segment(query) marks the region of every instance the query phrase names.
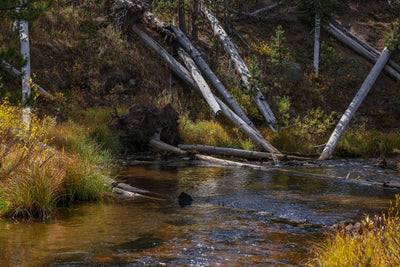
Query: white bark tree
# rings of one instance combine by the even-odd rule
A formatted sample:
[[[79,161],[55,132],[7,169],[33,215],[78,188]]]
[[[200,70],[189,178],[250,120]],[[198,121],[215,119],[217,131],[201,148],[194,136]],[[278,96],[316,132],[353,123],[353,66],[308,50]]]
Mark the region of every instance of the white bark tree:
[[[320,46],[320,25],[321,21],[320,17],[318,13],[316,13],[315,18],[314,37],[314,57],[313,62],[315,74],[318,75],[319,71],[319,64]]]
[[[344,131],[348,125],[351,119],[359,107],[373,85],[383,68],[389,60],[390,55],[390,51],[385,47],[379,58],[362,85],[358,92],[349,106],[341,118],[335,129],[331,135],[322,153],[319,158],[320,160],[324,160],[328,158],[332,153],[336,147],[339,140]]]

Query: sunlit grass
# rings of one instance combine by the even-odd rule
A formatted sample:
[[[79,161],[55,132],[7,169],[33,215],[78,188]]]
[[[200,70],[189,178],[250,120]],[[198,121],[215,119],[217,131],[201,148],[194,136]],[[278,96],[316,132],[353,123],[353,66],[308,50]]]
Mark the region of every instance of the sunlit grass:
[[[381,216],[376,216],[372,218],[368,216],[362,221],[363,227],[361,233],[349,233],[344,231],[340,231],[328,237],[326,241],[319,246],[314,251],[314,258],[307,264],[310,266],[394,266],[400,266],[400,228],[399,205],[399,197],[397,194],[395,204],[389,209],[388,213]]]
[[[110,176],[109,166],[111,158],[111,153],[103,148],[90,134],[91,130],[70,122],[57,126],[43,122],[46,118],[42,120],[38,119],[32,114],[30,129],[22,131],[16,130],[15,125],[20,125],[21,107],[10,107],[6,102],[0,105],[0,134],[4,138],[0,139],[0,216],[32,218],[45,218],[51,215],[60,203],[68,203],[72,201],[100,200],[111,193],[111,187],[105,183],[105,177]],[[95,134],[96,139],[102,141],[110,139],[106,130],[103,129]],[[19,129],[25,129],[23,124]],[[100,168],[104,166],[109,168]]]
[[[224,127],[218,122],[211,120],[205,120],[194,122],[189,119],[185,117],[181,117],[179,126],[180,134],[186,144],[196,144],[223,147],[239,148],[241,149],[254,150],[255,148],[250,139],[245,137],[236,127]]]

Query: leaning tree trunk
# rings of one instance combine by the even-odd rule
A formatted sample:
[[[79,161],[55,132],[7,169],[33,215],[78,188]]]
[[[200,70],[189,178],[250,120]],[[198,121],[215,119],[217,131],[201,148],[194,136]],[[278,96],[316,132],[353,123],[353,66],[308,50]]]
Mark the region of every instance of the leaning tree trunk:
[[[320,17],[317,13],[315,16],[315,26],[314,31],[315,29],[314,36],[314,58],[313,62],[315,74],[318,76],[319,70],[319,64],[320,46],[320,21],[321,23]]]
[[[146,34],[139,29],[135,25],[130,28],[136,34],[151,48],[170,66],[171,70],[187,84],[196,90],[200,95],[200,91],[197,85],[193,80],[189,72],[177,61],[163,48]],[[222,101],[219,98],[215,97],[217,101],[221,108],[223,114],[242,131],[253,140],[254,143],[257,144],[267,151],[272,153],[281,154],[281,153],[262,137],[260,133],[252,128],[246,123],[237,115]]]
[[[189,55],[181,48],[177,51],[180,57],[185,64],[192,75],[192,77],[195,82],[200,90],[203,97],[206,101],[210,107],[215,117],[221,113],[221,109],[214,96],[206,81],[204,79],[198,69],[195,63]]]
[[[190,41],[177,27],[171,26],[171,28],[175,35],[176,39],[186,52],[190,54],[190,55],[205,75],[210,81],[216,89],[232,108],[248,125],[254,129],[256,128],[249,118],[246,115],[241,108],[234,99],[232,95],[228,92],[222,83],[204,60],[201,55],[199,51],[192,45]]]
[[[344,27],[335,21],[332,22],[334,22],[334,26],[339,30],[343,32],[349,37],[353,39],[360,44],[366,48],[364,49],[366,49],[371,52],[374,58],[374,64],[380,55],[379,51],[367,43],[362,40]],[[387,64],[399,73],[400,73],[400,67],[397,63],[390,59],[389,60]],[[371,60],[370,60],[371,62],[373,61]]]
[[[54,100],[55,98],[48,92],[36,83],[32,82],[31,84],[33,88],[38,90],[40,94],[41,94],[50,100]],[[21,75],[21,72],[13,67],[12,65],[3,60],[0,64],[14,75],[19,76]]]
[[[350,48],[358,53],[366,59],[372,63],[376,63],[377,62],[377,58],[373,53],[357,42],[349,37],[335,26],[331,23],[330,22],[329,27],[326,28],[328,32]],[[385,65],[383,69],[385,73],[386,74],[390,77],[395,80],[400,80],[400,73],[395,70],[391,66]]]
[[[370,89],[376,80],[383,68],[386,64],[390,56],[390,52],[386,47],[381,54],[381,55],[371,71],[365,80],[360,89],[347,109],[341,118],[324,149],[319,159],[323,160],[328,158],[332,153],[336,146],[341,136],[348,125],[351,119],[368,93]]]
[[[211,11],[207,9],[203,3],[201,3],[201,10],[205,17],[207,17],[210,22],[215,35],[217,35],[225,50],[230,57],[233,62],[235,67],[248,91],[248,93],[253,95],[256,104],[272,130],[276,130],[277,123],[276,119],[271,110],[265,98],[257,86],[254,86],[250,83],[251,77],[250,73],[248,69],[240,55],[223,28],[218,21],[215,15]]]
[[[251,16],[257,17],[261,16],[261,14],[265,12],[275,8],[278,7],[286,2],[286,0],[282,0],[278,2],[277,2],[263,8],[262,8],[250,13],[247,14]]]

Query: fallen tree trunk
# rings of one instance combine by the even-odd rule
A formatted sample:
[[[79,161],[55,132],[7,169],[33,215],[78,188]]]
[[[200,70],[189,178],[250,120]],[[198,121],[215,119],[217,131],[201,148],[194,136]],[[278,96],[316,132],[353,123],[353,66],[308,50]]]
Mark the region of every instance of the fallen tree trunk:
[[[190,72],[192,76],[193,79],[197,85],[200,90],[202,95],[210,107],[215,116],[217,116],[221,113],[221,109],[209,87],[207,83],[202,76],[197,67],[195,63],[192,59],[184,50],[180,48],[178,51],[179,56],[185,64]]]
[[[258,87],[250,83],[251,76],[249,71],[243,60],[240,56],[237,50],[231,41],[229,37],[223,28],[218,21],[215,15],[211,11],[207,9],[203,3],[201,3],[201,10],[203,15],[210,21],[214,34],[218,37],[226,52],[230,58],[233,62],[236,70],[239,74],[243,83],[247,89],[248,93],[252,95],[254,99],[257,106],[269,125],[272,130],[276,130],[277,123],[276,119],[271,110],[265,98]]]
[[[375,59],[375,60],[374,64],[379,57],[380,56],[380,52],[370,45],[358,37],[341,25],[337,22],[335,20],[332,24],[339,30],[345,33],[346,35],[354,40],[360,44],[365,48],[372,53]],[[387,64],[399,73],[400,73],[400,67],[397,63],[390,59],[389,59]]]
[[[390,56],[390,52],[386,47],[381,54],[381,55],[371,71],[365,80],[358,92],[349,106],[341,118],[339,122],[334,131],[330,137],[319,159],[324,160],[328,158],[332,153],[336,146],[341,136],[348,125],[350,121],[354,114],[357,110],[368,93],[370,89],[376,80],[383,68],[386,64]]]
[[[200,69],[210,81],[216,89],[227,102],[230,107],[251,127],[255,129],[256,128],[249,118],[246,115],[241,108],[236,102],[233,97],[226,89],[222,83],[214,73],[203,59],[201,55],[197,49],[192,45],[190,41],[177,27],[171,26],[171,28],[175,35],[176,39],[183,48],[193,59],[196,63]]]
[[[189,72],[177,61],[163,48],[146,34],[139,29],[135,24],[131,29],[136,34],[151,48],[170,66],[171,70],[187,84],[193,88],[200,94],[200,91],[196,84],[193,80]],[[260,133],[252,128],[248,125],[237,115],[222,101],[216,97],[216,99],[221,108],[223,114],[242,131],[253,140],[255,144],[259,145],[267,151],[273,153],[282,154],[268,142],[264,139]]]
[[[346,34],[341,31],[335,26],[334,26],[331,22],[327,28],[326,26],[326,30],[340,41],[359,54],[369,61],[374,64],[377,62],[377,58],[372,52],[367,49],[362,45],[346,35]],[[400,80],[400,73],[395,70],[391,66],[385,65],[383,69],[385,73],[386,74],[390,77],[395,80]]]
[[[244,13],[244,15],[252,16],[257,17],[261,16],[259,15],[261,14],[277,7],[285,3],[288,0],[282,0],[278,2],[277,2],[263,8],[257,10],[250,13]]]
[[[152,138],[150,141],[150,145],[155,148],[161,150],[168,151],[181,156],[186,156],[187,154],[187,152],[181,149],[174,146],[168,144],[156,138]]]
[[[274,159],[274,155],[270,153],[256,151],[252,151],[239,149],[219,147],[212,146],[198,145],[178,145],[179,148],[185,151],[191,151],[203,153],[208,154],[224,156],[228,156],[241,158],[258,160],[265,159],[270,159],[268,160]],[[283,156],[279,156],[277,157],[283,158]]]
[[[254,164],[253,164],[238,162],[227,160],[216,158],[209,156],[202,155],[196,154],[195,157],[196,160],[200,160],[204,161],[221,166],[227,166],[244,167],[248,167],[260,169],[260,168],[264,168],[266,167]],[[155,138],[151,139],[151,143],[155,148],[166,151],[176,153],[174,154],[182,155],[186,155],[187,153],[186,151],[163,142]]]
[[[167,36],[171,37],[171,38],[175,39],[175,37],[174,33],[169,30],[169,25],[160,20],[152,13],[148,11],[146,11],[143,13],[142,20],[148,28],[153,29],[154,29],[158,32],[160,32]]]
[[[257,151],[253,151],[240,149],[228,148],[211,146],[199,145],[183,145],[181,144],[177,146],[184,151],[192,151],[196,152],[197,151],[201,153],[215,155],[236,157],[241,158],[258,160],[263,159],[270,159],[274,161],[279,160],[293,160],[308,161],[312,161],[315,159],[311,158],[298,156],[277,154]]]
[[[40,94],[41,94],[47,98],[51,100],[52,100],[56,99],[49,93],[44,89],[37,84],[33,82],[31,83],[33,87],[33,88],[38,90]],[[21,74],[21,72],[13,67],[12,65],[8,63],[3,60],[1,63],[4,67],[6,69],[16,76],[20,76]]]

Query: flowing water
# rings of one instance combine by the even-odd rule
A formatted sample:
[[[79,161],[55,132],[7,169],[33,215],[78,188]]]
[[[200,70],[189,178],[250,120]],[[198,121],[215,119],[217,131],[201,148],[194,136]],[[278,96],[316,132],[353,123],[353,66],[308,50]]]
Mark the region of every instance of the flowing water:
[[[341,221],[361,218],[365,212],[373,213],[385,210],[398,191],[388,188],[371,186],[344,179],[335,179],[331,177],[388,177],[396,174],[375,168],[371,160],[335,162],[335,167],[327,166],[304,168],[256,170],[229,168],[201,167],[182,162],[175,162],[128,167],[121,173],[126,183],[163,195],[166,200],[143,198],[127,201],[114,201],[110,203],[93,203],[77,205],[57,214],[55,218],[41,222],[20,222],[0,221],[0,266],[214,266],[297,266],[305,262],[312,246],[324,237],[325,226]],[[193,196],[194,200],[192,205],[180,207],[175,198],[183,191]]]

